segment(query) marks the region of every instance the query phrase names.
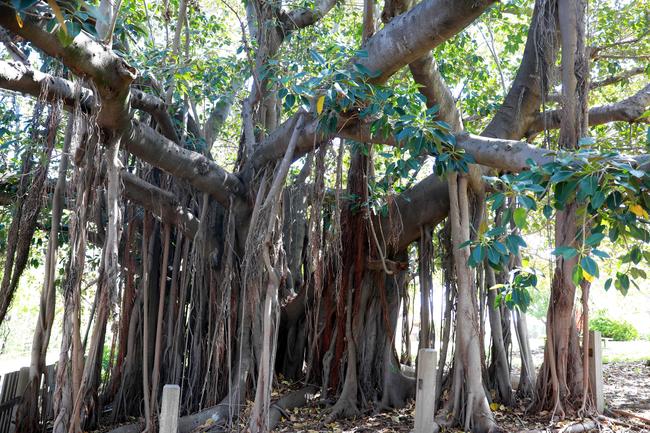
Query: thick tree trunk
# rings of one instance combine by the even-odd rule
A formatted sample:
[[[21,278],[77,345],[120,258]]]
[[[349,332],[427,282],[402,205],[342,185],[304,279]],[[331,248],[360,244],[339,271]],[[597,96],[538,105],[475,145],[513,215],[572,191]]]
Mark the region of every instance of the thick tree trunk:
[[[578,256],[568,259],[559,256],[556,260],[556,265],[551,288],[551,299],[547,316],[547,340],[542,371],[538,380],[537,407],[550,409],[562,418],[567,410],[576,409],[582,400],[584,387],[583,378],[582,356],[579,345],[574,313],[576,286],[572,277],[574,269],[578,262]],[[582,0],[558,0],[558,10],[562,50],[562,118],[560,132],[560,146],[565,149],[576,149],[580,138],[585,135],[587,127],[588,62],[585,51],[585,15],[586,3]],[[565,246],[577,247],[580,243],[577,220],[577,203],[571,202],[556,214],[555,241],[556,247]]]
[[[458,292],[457,296],[456,347],[453,370],[453,379],[450,396],[446,410],[460,424],[476,433],[499,431],[490,408],[487,395],[483,386],[480,352],[479,323],[475,292],[474,274],[468,266],[469,247],[459,247],[470,238],[470,213],[468,183],[467,177],[453,172],[448,175],[450,202],[450,219],[455,272]]]

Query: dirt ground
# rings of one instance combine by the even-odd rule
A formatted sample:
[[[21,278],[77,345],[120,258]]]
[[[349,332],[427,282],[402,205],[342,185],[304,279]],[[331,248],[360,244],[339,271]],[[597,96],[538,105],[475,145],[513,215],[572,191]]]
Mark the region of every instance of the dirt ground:
[[[495,408],[495,417],[500,426],[507,432],[535,432],[564,433],[570,427],[583,422],[597,422],[596,428],[586,431],[604,433],[650,433],[650,362],[645,361],[607,363],[603,368],[605,398],[607,407],[606,416],[583,419],[568,419],[549,423],[550,413],[544,412],[533,416],[525,413],[525,405],[510,408],[502,406]],[[285,411],[283,418],[274,431],[285,433],[319,433],[323,432],[340,433],[409,433],[413,430],[414,401],[402,409],[376,413],[372,412],[363,413],[356,419],[340,420],[328,423],[326,421],[331,406],[322,404],[317,393],[306,406]],[[273,391],[273,399],[277,400],[294,390],[299,389],[301,385],[280,381],[279,387]],[[242,423],[231,432],[244,432],[252,403],[250,400],[241,415]],[[463,430],[449,429],[442,431],[450,433],[459,433]],[[109,431],[113,426],[103,428],[100,432]],[[201,431],[209,431],[211,426],[207,425]]]
[[[561,432],[575,423],[597,421],[598,427],[589,431],[598,432],[650,432],[650,364],[646,360],[636,362],[621,362],[605,364],[603,369],[605,398],[608,409],[607,416],[595,419],[579,420],[565,420],[549,424],[550,413],[542,413],[536,416],[525,414],[525,407],[506,408],[502,406],[496,409],[495,416],[500,426],[509,432],[532,430],[555,432]],[[404,409],[378,413],[367,412],[354,420],[343,420],[330,423],[325,422],[329,410],[316,398],[306,406],[286,412],[287,417],[276,428],[276,432],[310,433],[321,432],[352,433],[367,433],[410,432],[413,428],[414,403],[410,404]],[[463,430],[446,430],[450,432],[460,432]]]

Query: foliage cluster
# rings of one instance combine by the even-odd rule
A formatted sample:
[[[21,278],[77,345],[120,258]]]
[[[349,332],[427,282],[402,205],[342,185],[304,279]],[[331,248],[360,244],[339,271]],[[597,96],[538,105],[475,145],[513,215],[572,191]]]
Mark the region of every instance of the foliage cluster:
[[[590,321],[589,326],[590,330],[599,331],[603,337],[610,338],[616,341],[629,341],[639,339],[639,334],[636,328],[628,322],[624,320],[617,320],[606,316],[600,315]]]

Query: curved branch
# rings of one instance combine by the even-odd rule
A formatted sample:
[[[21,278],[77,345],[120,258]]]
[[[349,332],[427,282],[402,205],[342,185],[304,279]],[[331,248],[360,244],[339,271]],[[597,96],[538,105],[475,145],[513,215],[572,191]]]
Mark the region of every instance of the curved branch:
[[[559,45],[558,32],[556,26],[556,15],[553,9],[555,2],[547,1],[536,1],[521,62],[513,83],[503,103],[484,131],[482,135],[512,139],[519,139],[525,135],[527,126],[534,118],[542,102],[543,96],[548,90],[548,76],[558,50]]]
[[[78,76],[88,77],[96,84],[102,100],[100,114],[103,119],[104,126],[119,129],[123,124],[128,114],[129,87],[137,75],[136,69],[128,64],[124,59],[102,44],[98,42],[83,31],[76,36],[70,45],[66,46],[62,45],[55,34],[47,32],[36,18],[27,15],[20,26],[15,18],[15,10],[5,5],[0,5],[0,26],[30,42],[36,47],[51,57],[59,59]]]
[[[150,211],[164,222],[167,223],[177,225],[187,237],[193,239],[198,230],[199,222],[197,218],[187,209],[179,204],[175,196],[171,193],[161,189],[126,171],[121,171],[121,178],[124,185],[124,196],[137,204]]]
[[[650,119],[646,117],[640,118],[650,104],[650,83],[634,95],[619,102],[607,105],[590,108],[588,117],[590,126],[593,126],[616,121],[648,123]],[[556,129],[560,127],[561,110],[553,110],[543,113],[539,113],[529,125],[525,134],[528,138],[546,129]]]
[[[461,31],[483,13],[495,1],[491,0],[424,0],[409,11],[394,18],[381,30],[371,37],[366,43],[364,47],[368,54],[366,58],[358,58],[351,60],[365,67],[369,70],[378,74],[372,81],[376,83],[383,83],[392,75],[404,66],[420,58],[437,46],[446,41]]]
[[[431,53],[428,54],[417,60],[409,64],[410,71],[413,77],[414,81],[420,85],[419,91],[426,97],[428,107],[438,104],[439,108],[438,117],[442,120],[449,124],[454,132],[463,131],[463,125],[461,117],[452,94],[444,80]]]
[[[136,89],[131,89],[131,98],[130,100],[132,108],[139,109],[148,113],[152,116],[158,125],[162,134],[169,139],[176,143],[180,143],[180,139],[174,127],[172,119],[166,109],[166,105],[162,99],[158,97],[141,91]]]
[[[229,207],[229,199],[231,195],[241,197],[244,193],[244,187],[240,179],[235,175],[227,171],[209,159],[204,155],[181,147],[149,127],[135,120],[131,120],[130,127],[124,133],[125,149],[134,155],[174,176],[186,180],[196,188],[211,195],[225,207]]]
[[[281,31],[286,35],[296,30],[304,28],[314,24],[324,17],[336,4],[338,0],[319,0],[313,9],[307,8],[300,8],[287,12],[282,11],[279,18],[282,24]]]
[[[364,47],[368,57],[351,59],[351,63],[357,63],[378,75],[370,81],[378,84],[384,82],[393,74],[404,66],[424,56],[431,50],[461,31],[485,11],[495,1],[491,0],[424,0],[409,11],[394,18],[381,30],[368,39]],[[255,167],[259,167],[280,158],[284,155],[296,122],[297,117],[293,116],[277,128],[258,146],[249,163]],[[313,148],[329,138],[317,133],[317,121],[305,118],[303,133],[296,146],[296,157]]]
[[[244,193],[244,186],[238,177],[222,168],[202,154],[183,148],[146,125],[132,119],[128,119],[121,124],[119,130],[123,137],[125,149],[150,164],[187,181],[199,190],[210,194],[224,206],[229,206],[230,195],[241,197]],[[38,97],[43,92],[49,101],[62,100],[68,109],[74,105],[74,85],[67,80],[32,70],[23,65],[4,62],[0,62],[0,88],[12,90]],[[94,96],[86,89],[82,89],[81,99],[82,108],[90,109],[94,102]],[[103,127],[108,127],[103,122],[104,117],[100,117],[97,122]]]

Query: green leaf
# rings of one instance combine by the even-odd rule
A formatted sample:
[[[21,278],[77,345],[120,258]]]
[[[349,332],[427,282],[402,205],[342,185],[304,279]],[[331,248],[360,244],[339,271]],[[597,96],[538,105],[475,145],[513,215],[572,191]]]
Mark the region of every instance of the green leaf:
[[[605,259],[610,258],[610,256],[608,253],[594,248],[595,249],[592,249],[591,253],[598,257]]]
[[[325,58],[316,51],[312,49],[309,50],[309,51],[312,58],[315,61],[319,64],[321,65],[325,65],[327,63],[326,62]]]
[[[584,270],[585,271],[590,275],[597,278],[599,275],[599,271],[597,263],[590,257],[589,256],[585,256],[581,259],[580,264]]]
[[[545,218],[550,219],[550,216],[551,218],[553,212],[553,208],[547,204],[543,206],[543,214]]]
[[[522,229],[526,227],[526,224],[527,210],[521,207],[518,208],[513,211],[513,219],[517,227]]]
[[[11,2],[13,7],[15,8],[17,12],[21,12],[25,11],[31,7],[35,4],[38,3],[38,0],[12,0]]]
[[[629,289],[629,286],[630,282],[629,277],[625,274],[621,273],[617,273],[617,278],[615,282],[615,286],[622,294],[626,295]]]
[[[611,286],[612,282],[612,278],[608,278],[605,283],[604,286],[604,290],[607,291],[608,291]]]
[[[590,197],[594,194],[598,187],[598,180],[595,175],[591,175],[585,177],[581,179],[578,185],[579,186],[579,190],[577,198],[580,201],[584,200],[586,197]]]
[[[566,182],[562,182],[556,185],[555,190],[555,199],[557,204],[556,208],[563,209],[571,195],[575,190],[577,185],[577,181],[574,180]]]
[[[283,106],[285,111],[287,111],[292,108],[295,103],[295,95],[293,94],[287,94],[285,98]]]
[[[485,248],[481,245],[477,245],[472,251],[470,255],[470,264],[471,266],[475,266],[482,262],[485,256]]]
[[[521,236],[514,234],[510,234],[505,238],[506,245],[512,254],[517,255],[519,254],[519,248],[528,246]]]
[[[508,255],[508,251],[504,245],[500,242],[496,241],[492,244],[497,252],[503,256],[507,256]]]
[[[378,71],[371,71],[365,66],[359,63],[355,63],[354,65],[355,69],[363,75],[371,78],[375,78],[382,74]]]
[[[535,200],[530,197],[523,195],[518,197],[518,200],[521,205],[525,208],[529,210],[535,210],[536,208]]]
[[[586,242],[589,246],[594,247],[600,244],[600,242],[604,239],[605,235],[604,233],[594,233],[586,239]]]
[[[598,190],[593,195],[591,199],[591,205],[594,210],[596,210],[600,208],[603,204],[605,200],[605,195],[602,191]]]
[[[562,246],[555,248],[552,253],[553,254],[557,256],[561,256],[566,260],[570,259],[576,256],[578,252],[575,248],[568,246]]]
[[[552,183],[559,183],[573,176],[574,172],[565,170],[561,170],[556,172],[551,176],[550,181]]]
[[[493,195],[493,199],[492,210],[495,211],[499,209],[503,204],[505,200],[505,195],[502,193],[498,193]]]
[[[487,250],[487,257],[490,264],[493,268],[498,268],[501,261],[501,255],[492,247],[488,247]]]

